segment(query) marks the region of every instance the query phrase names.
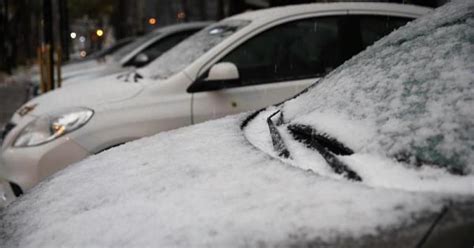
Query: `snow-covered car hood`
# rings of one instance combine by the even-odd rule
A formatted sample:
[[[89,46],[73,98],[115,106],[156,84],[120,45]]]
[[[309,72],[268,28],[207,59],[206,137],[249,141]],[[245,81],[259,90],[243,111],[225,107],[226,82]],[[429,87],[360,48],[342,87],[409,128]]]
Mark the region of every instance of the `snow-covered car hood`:
[[[47,93],[33,99],[20,108],[20,112],[23,108],[33,106],[33,110],[28,114],[35,115],[40,115],[49,113],[71,107],[85,107],[93,109],[102,108],[109,104],[125,100],[135,96],[140,93],[143,88],[143,83],[125,82],[124,80],[118,79],[118,74],[96,79],[92,81],[82,82],[77,83],[66,86]],[[18,118],[18,112],[14,116]]]
[[[66,169],[15,202],[0,215],[0,235],[6,247],[92,247],[112,247],[116,246],[133,247],[207,247],[262,246],[269,247],[308,243],[323,244],[337,240],[352,247],[358,247],[354,239],[365,237],[369,239],[393,228],[400,228],[413,232],[412,226],[417,224],[416,220],[426,218],[426,223],[414,234],[417,238],[434,219],[429,216],[440,212],[448,198],[442,195],[368,187],[363,184],[329,178],[290,166],[270,157],[247,142],[240,128],[244,116],[240,115],[206,123],[142,139],[92,157]]]
[[[131,68],[124,67],[117,63],[106,63],[108,64],[103,64],[94,69],[90,69],[82,71],[76,71],[76,72],[64,75],[64,78],[62,82],[62,86],[68,86],[74,84],[83,82],[90,81],[113,74],[117,74],[121,72],[125,72]]]
[[[71,64],[67,64],[61,67],[61,76],[63,81],[67,81],[86,74],[91,73],[98,72],[102,70],[106,70],[109,68],[113,68],[120,67],[120,65],[112,60],[114,59],[108,59],[108,60],[100,62],[96,60],[85,61]],[[41,76],[37,69],[31,74],[30,79],[32,83],[40,85],[41,80]]]
[[[80,77],[83,76],[87,74],[99,72],[111,68],[121,67],[120,64],[112,62],[104,63],[100,63],[94,62],[95,64],[94,66],[87,68],[78,69],[65,71],[62,71],[62,78],[64,82],[66,82],[76,77]]]
[[[88,60],[90,61],[86,61],[69,64],[66,64],[62,66],[62,72],[68,74],[66,73],[71,73],[75,71],[78,71],[92,69],[105,63],[98,62],[97,60]]]
[[[106,62],[99,62],[96,60],[88,60],[86,61],[79,61],[74,63],[66,64],[62,65],[61,68],[62,73],[71,73],[76,71],[87,70],[101,65]],[[31,67],[30,71],[32,75],[33,79],[38,79],[35,81],[39,81],[39,77],[40,75],[39,70],[39,66],[35,64],[35,65]]]

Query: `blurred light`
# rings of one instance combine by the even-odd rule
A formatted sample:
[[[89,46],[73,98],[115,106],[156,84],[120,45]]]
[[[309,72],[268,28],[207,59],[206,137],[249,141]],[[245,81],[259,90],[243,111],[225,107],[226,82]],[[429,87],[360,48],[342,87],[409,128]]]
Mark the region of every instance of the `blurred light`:
[[[80,53],[80,57],[82,57],[83,58],[87,56],[87,52],[85,51],[81,51]]]
[[[209,33],[209,34],[213,35],[218,34],[223,32],[223,29],[218,27],[215,28],[210,30]]]
[[[183,11],[181,11],[177,13],[177,18],[180,19],[184,19],[186,16],[185,12]]]
[[[148,22],[150,25],[155,25],[157,23],[157,19],[155,18],[150,18],[149,17]]]
[[[77,36],[78,35],[74,32],[71,32],[70,35],[71,39],[75,39]]]
[[[96,33],[98,37],[102,37],[104,35],[104,31],[102,29],[98,29],[97,28]]]
[[[80,42],[84,43],[86,40],[87,39],[83,36],[80,36],[79,39]]]

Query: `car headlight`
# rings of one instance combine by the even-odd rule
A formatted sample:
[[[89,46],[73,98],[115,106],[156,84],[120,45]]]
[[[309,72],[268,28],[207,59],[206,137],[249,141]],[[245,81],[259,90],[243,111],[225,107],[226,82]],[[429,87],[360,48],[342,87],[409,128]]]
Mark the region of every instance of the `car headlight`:
[[[40,117],[29,124],[23,129],[12,145],[16,147],[27,147],[40,145],[54,140],[63,135],[73,131],[83,126],[90,120],[94,113],[93,111],[88,109],[79,108],[51,115]]]

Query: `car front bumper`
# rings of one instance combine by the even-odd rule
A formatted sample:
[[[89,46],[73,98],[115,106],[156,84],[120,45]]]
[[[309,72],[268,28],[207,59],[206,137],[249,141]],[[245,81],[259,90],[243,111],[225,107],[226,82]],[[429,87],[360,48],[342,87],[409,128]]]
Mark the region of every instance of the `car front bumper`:
[[[67,166],[83,159],[90,155],[88,151],[69,137],[64,136],[56,140],[46,144],[34,147],[18,148],[10,146],[4,147],[0,154],[0,177],[6,181],[11,182],[19,186],[23,192],[32,188],[42,180]]]
[[[0,179],[0,209],[3,208],[4,208],[14,200],[16,199],[16,197],[11,187],[9,182],[1,178]]]

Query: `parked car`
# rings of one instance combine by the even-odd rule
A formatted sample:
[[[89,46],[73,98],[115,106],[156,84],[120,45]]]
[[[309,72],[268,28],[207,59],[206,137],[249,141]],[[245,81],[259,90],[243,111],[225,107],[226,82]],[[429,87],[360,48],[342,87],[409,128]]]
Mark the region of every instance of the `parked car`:
[[[127,37],[114,42],[112,45],[92,53],[83,58],[76,60],[72,59],[69,61],[67,61],[65,65],[69,65],[77,63],[80,63],[92,60],[104,60],[107,56],[111,55],[118,50],[127,45],[133,42],[136,38],[137,37]]]
[[[71,71],[78,70],[83,70],[87,68],[91,68],[96,67],[98,63],[102,63],[106,61],[106,57],[110,55],[119,49],[133,41],[136,37],[127,37],[116,42],[111,46],[95,52],[80,60],[72,59],[62,65],[61,69],[67,73]],[[29,90],[28,99],[30,99],[40,94],[41,94],[40,83],[41,85],[41,75],[39,71],[40,69],[38,63],[30,68],[28,73],[25,73],[28,75],[26,81],[29,85]]]
[[[143,67],[186,38],[212,23],[210,22],[193,22],[189,23],[172,25],[157,29],[144,36],[138,38],[133,42],[113,52],[100,60],[90,60],[79,63],[75,63],[68,65],[64,65],[62,69],[62,82],[63,86],[67,86],[76,82],[88,81],[93,79],[126,71],[135,68]],[[32,80],[38,89],[40,83],[40,74],[35,74]]]
[[[255,112],[237,115],[161,134],[133,142],[92,157],[67,169],[40,185],[0,213],[0,237],[6,247],[249,247],[471,247],[474,242],[474,156],[472,144],[474,140],[473,84],[474,74],[473,45],[474,1],[456,1],[398,30],[343,65],[294,99]]]
[[[44,178],[65,167],[86,157],[138,138],[243,111],[253,110],[279,102],[298,93],[327,72],[392,30],[429,11],[425,8],[408,5],[369,3],[336,3],[332,4],[313,4],[271,9],[242,14],[222,21],[199,32],[162,55],[149,65],[137,71],[101,79],[96,82],[84,82],[60,89],[32,100],[19,109],[7,126],[1,154],[0,175],[12,184],[18,194],[31,188]]]

